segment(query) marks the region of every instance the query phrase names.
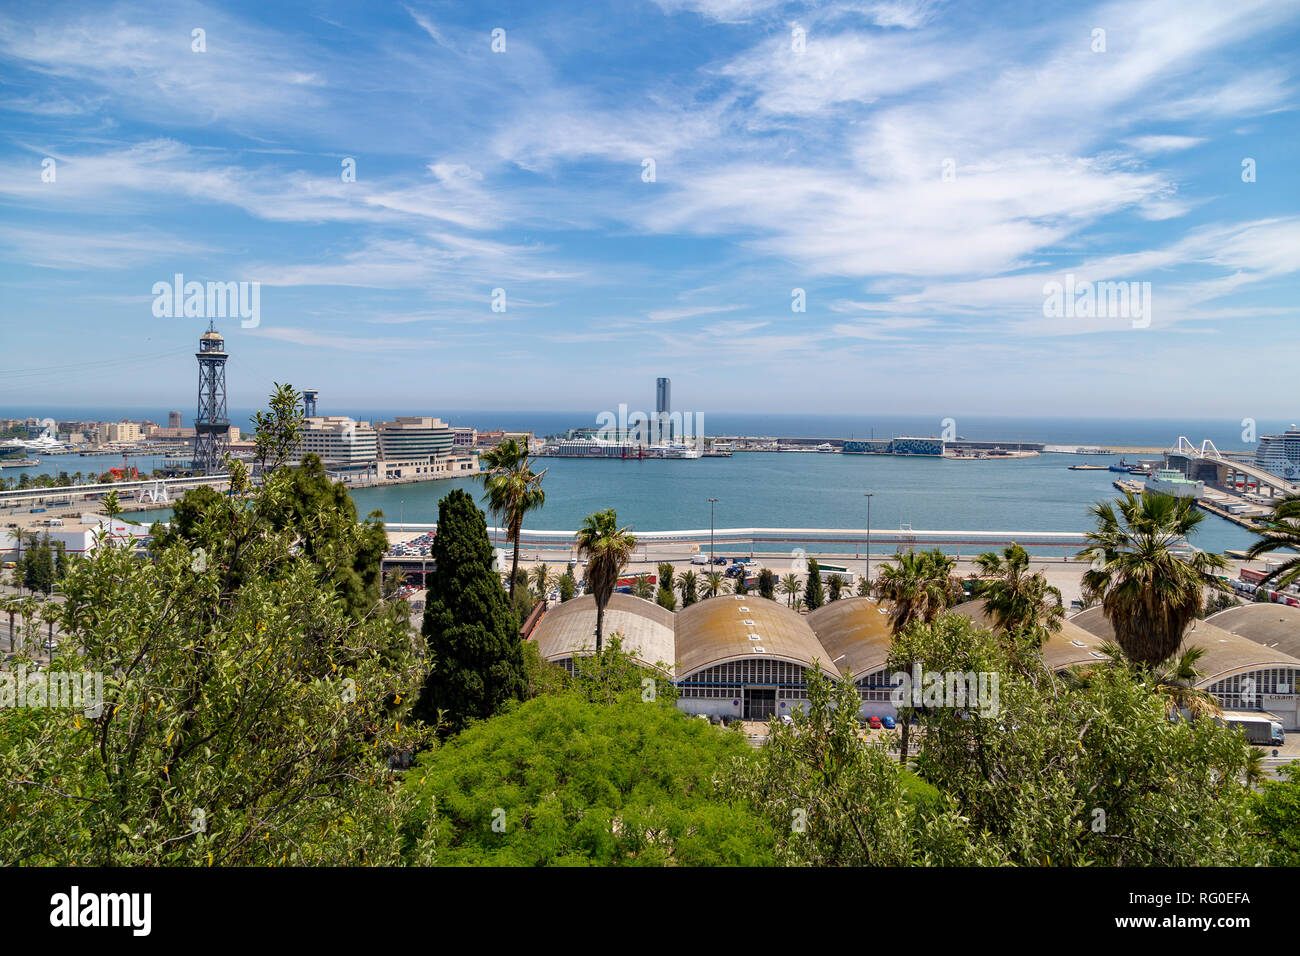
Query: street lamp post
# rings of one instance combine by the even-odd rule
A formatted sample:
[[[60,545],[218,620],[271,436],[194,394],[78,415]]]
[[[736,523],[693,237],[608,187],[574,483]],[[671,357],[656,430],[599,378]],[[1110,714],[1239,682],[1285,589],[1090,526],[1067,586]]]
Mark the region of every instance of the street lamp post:
[[[399,527],[404,528],[404,499],[399,499]]]
[[[711,496],[708,500],[711,505],[710,540],[710,571],[712,572],[714,564],[714,520],[715,506],[718,499]]]
[[[870,570],[870,547],[870,527],[871,529],[870,517],[871,499],[874,493],[863,493],[867,500],[866,546],[866,580],[869,589],[871,583]]]

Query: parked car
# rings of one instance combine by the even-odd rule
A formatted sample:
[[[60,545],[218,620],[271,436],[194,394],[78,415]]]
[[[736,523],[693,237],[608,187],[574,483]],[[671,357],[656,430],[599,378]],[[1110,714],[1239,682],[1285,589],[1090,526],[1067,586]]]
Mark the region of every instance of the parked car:
[[[882,722],[880,718],[876,716],[870,716],[868,719],[868,725],[871,729],[876,730],[882,728]]]
[[[885,729],[896,729],[896,723],[895,718],[888,716],[882,717],[882,722]]]
[[[715,557],[713,561],[714,565],[723,565],[727,564],[727,558],[723,557]]]

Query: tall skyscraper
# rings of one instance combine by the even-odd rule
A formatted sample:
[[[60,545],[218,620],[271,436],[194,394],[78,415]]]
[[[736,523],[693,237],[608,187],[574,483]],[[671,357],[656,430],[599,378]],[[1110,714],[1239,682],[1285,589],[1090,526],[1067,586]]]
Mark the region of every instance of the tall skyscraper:
[[[202,474],[219,474],[224,467],[223,459],[228,450],[230,425],[228,417],[225,366],[228,356],[224,349],[224,342],[211,321],[209,330],[201,336],[199,350],[196,354],[199,366],[198,404],[195,422],[195,447],[193,463],[194,470]]]
[[[168,429],[178,429],[183,427],[182,413],[178,410],[172,410],[168,412]]]
[[[671,419],[671,383],[669,377],[659,377],[656,383],[656,419],[659,425],[661,439],[669,440],[673,439]]]
[[[314,389],[304,389],[302,393],[302,397],[304,405],[304,411],[305,417],[316,417],[318,414],[317,410],[318,390]]]

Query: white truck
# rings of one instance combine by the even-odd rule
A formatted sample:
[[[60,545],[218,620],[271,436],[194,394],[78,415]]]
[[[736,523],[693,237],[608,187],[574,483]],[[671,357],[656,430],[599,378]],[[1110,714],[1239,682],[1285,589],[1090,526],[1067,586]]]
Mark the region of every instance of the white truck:
[[[1224,725],[1241,727],[1244,731],[1248,742],[1253,744],[1271,746],[1279,746],[1285,743],[1285,735],[1281,722],[1275,715],[1262,712],[1224,711],[1220,719]]]

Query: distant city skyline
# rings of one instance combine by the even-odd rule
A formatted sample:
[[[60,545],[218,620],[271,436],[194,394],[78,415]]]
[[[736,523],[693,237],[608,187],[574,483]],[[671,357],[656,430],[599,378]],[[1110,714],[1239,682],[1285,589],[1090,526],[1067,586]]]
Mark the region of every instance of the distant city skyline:
[[[957,4],[926,0],[813,4],[752,0],[456,5],[417,1],[314,12],[263,4],[9,3],[0,14],[1,205],[0,416],[17,407],[143,407],[194,415],[195,348],[210,316],[184,316],[189,281],[223,306],[230,408],[262,408],[275,381],[321,390],[321,409],[604,409],[653,407],[656,377],[672,378],[675,405],[697,412],[916,414],[1297,420],[1300,353],[1300,143],[1296,123],[1300,5],[1279,0]]]

